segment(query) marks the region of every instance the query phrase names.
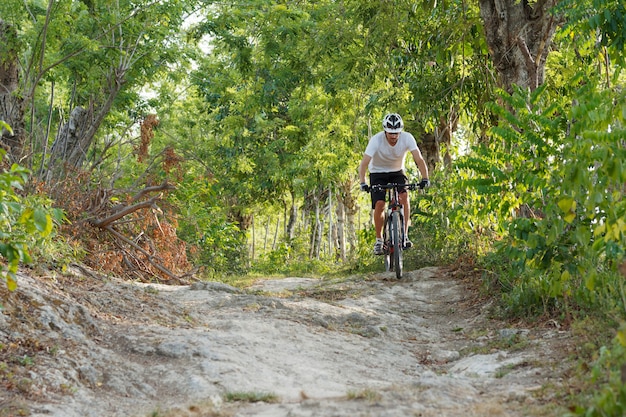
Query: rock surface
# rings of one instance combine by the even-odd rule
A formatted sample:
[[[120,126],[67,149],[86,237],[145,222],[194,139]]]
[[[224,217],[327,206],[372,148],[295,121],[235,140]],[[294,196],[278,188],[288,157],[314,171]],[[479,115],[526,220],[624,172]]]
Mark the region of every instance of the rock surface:
[[[243,291],[220,283],[199,282],[187,287],[125,282],[75,270],[73,276],[20,276],[17,292],[0,291],[3,310],[0,316],[0,417],[16,415],[74,417],[213,416],[274,416],[278,417],[345,416],[507,416],[554,415],[563,406],[552,402],[549,387],[559,387],[571,335],[554,327],[520,328],[488,318],[488,306],[468,281],[442,269],[429,268],[408,272],[400,282],[388,274],[333,280],[298,278],[261,280]]]

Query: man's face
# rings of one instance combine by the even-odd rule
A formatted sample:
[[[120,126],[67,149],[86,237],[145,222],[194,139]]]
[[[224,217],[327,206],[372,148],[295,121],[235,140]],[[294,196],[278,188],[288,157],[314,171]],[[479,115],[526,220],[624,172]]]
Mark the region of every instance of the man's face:
[[[394,145],[397,143],[400,133],[394,133],[386,132],[385,130],[385,135],[387,140],[389,144],[393,146]]]

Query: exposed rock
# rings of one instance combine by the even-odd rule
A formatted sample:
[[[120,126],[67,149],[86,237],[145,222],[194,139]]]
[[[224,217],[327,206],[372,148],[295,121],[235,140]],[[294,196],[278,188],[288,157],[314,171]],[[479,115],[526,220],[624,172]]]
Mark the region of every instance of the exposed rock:
[[[410,272],[400,281],[382,275],[331,281],[293,278],[282,280],[259,280],[251,289],[243,290],[219,283],[201,283],[179,287],[106,280],[94,274],[87,276],[40,277],[21,275],[17,292],[0,291],[0,301],[5,307],[0,316],[0,416],[27,414],[32,416],[85,417],[147,416],[157,412],[162,416],[232,415],[241,416],[461,416],[528,416],[542,385],[558,386],[565,346],[571,342],[568,332],[551,329],[518,330],[490,319],[473,289],[436,268],[429,268]],[[228,403],[225,398],[231,393],[251,393],[274,400],[249,403]],[[524,337],[515,350],[509,351],[509,337]]]

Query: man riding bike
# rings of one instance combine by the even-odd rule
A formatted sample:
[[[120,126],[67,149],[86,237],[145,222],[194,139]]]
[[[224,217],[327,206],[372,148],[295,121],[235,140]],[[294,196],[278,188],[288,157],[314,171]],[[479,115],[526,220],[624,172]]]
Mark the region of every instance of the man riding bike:
[[[389,183],[395,183],[408,184],[408,179],[405,173],[405,163],[406,155],[409,151],[420,172],[422,179],[420,183],[420,188],[424,188],[430,185],[428,177],[428,168],[414,137],[411,133],[404,131],[404,124],[400,115],[396,113],[389,113],[382,119],[383,131],[377,133],[370,138],[359,167],[359,175],[362,191],[369,191],[370,187],[366,183],[366,173],[369,169],[370,177],[370,185],[385,185]],[[383,245],[382,232],[384,220],[385,196],[385,190],[371,192],[372,208],[374,212],[374,221],[376,236],[376,241],[374,247],[374,255],[383,255]],[[409,248],[413,246],[412,242],[408,239],[408,229],[410,221],[410,206],[406,189],[401,189],[399,196],[399,202],[404,206],[405,230],[405,237],[404,248]]]

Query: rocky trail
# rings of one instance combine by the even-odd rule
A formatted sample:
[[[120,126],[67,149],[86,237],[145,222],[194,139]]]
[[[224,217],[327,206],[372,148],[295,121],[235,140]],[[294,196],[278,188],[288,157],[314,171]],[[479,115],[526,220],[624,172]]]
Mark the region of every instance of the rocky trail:
[[[490,319],[489,304],[469,280],[450,270],[430,268],[407,272],[400,282],[387,273],[337,280],[294,278],[258,281],[244,291],[217,282],[197,282],[186,287],[126,282],[75,268],[70,275],[33,277],[20,274],[17,292],[0,291],[0,417],[17,416],[97,417],[191,416],[273,416],[277,417],[348,416],[539,416],[562,415],[563,406],[554,395],[563,383],[573,336],[555,326],[520,327]]]

